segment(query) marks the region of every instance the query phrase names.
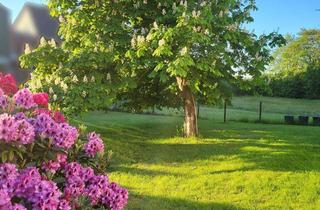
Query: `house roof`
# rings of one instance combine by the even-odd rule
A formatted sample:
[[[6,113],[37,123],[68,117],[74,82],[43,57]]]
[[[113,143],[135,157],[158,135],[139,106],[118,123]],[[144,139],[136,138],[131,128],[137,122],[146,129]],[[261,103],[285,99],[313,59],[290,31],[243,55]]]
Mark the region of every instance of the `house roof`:
[[[15,18],[14,24],[20,19],[23,12],[27,10],[31,15],[34,22],[34,24],[37,29],[39,35],[44,37],[47,38],[53,38],[57,40],[59,39],[57,34],[58,30],[59,23],[58,20],[51,17],[48,9],[46,5],[34,4],[35,3],[26,2],[23,8],[16,19]]]
[[[0,8],[1,10],[5,10],[8,11],[7,7],[6,7],[2,4],[0,2]]]

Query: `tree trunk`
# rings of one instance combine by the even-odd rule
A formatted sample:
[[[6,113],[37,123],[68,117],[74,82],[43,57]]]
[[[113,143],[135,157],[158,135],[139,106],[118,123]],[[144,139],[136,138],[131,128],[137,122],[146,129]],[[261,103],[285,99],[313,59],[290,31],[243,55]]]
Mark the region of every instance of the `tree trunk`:
[[[193,137],[198,135],[198,131],[197,116],[195,98],[187,82],[184,78],[177,77],[176,79],[178,84],[179,90],[180,88],[182,99],[183,97],[184,109],[184,133],[185,137]]]

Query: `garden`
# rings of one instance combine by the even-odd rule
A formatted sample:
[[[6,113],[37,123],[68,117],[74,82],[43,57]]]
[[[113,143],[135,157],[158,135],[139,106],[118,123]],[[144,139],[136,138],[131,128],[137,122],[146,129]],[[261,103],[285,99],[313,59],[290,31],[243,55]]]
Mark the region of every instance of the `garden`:
[[[49,0],[47,3],[51,16],[59,22],[59,41],[42,37],[36,47],[26,44],[24,53],[19,59],[20,67],[31,72],[30,79],[19,85],[11,74],[0,73],[0,210],[72,210],[93,209],[110,210],[133,209],[159,210],[174,209],[189,210],[244,209],[318,209],[320,205],[320,131],[318,126],[287,125],[282,121],[285,114],[319,116],[320,97],[318,93],[319,48],[320,36],[319,29],[302,30],[298,37],[284,36],[277,32],[257,35],[254,31],[246,30],[245,26],[254,21],[252,13],[258,9],[255,1],[230,0],[216,1],[151,1]]]

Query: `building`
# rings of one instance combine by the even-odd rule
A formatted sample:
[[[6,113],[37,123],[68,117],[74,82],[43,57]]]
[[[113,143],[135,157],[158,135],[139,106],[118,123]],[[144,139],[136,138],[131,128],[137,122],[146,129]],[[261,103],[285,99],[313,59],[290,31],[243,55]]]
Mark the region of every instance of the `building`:
[[[0,3],[0,67],[1,71],[9,72],[9,67],[11,60],[10,56],[11,56],[12,51],[11,32],[11,26],[10,13],[8,9]]]
[[[23,70],[19,67],[19,63],[18,59],[20,55],[24,53],[25,46],[28,44],[33,48],[37,47],[40,41],[41,37],[48,39],[53,39],[57,42],[59,42],[58,31],[59,22],[50,16],[49,11],[46,5],[42,5],[31,3],[26,3],[15,20],[12,25],[10,22],[10,16],[9,12],[7,8],[0,4],[0,63],[2,58],[3,66],[2,70],[8,72],[12,73],[18,82],[23,82],[27,80],[30,74],[30,72]]]
[[[18,47],[21,47],[21,42],[25,44],[25,43],[29,43],[32,47],[36,47],[39,43],[40,38],[43,37],[47,39],[53,39],[57,41],[60,39],[57,34],[58,30],[58,24],[59,26],[58,20],[52,18],[49,13],[48,6],[31,3],[26,3],[16,19],[15,20],[12,27],[15,34],[15,40],[17,49],[14,50],[21,53],[21,49]],[[24,51],[24,45],[23,48]]]

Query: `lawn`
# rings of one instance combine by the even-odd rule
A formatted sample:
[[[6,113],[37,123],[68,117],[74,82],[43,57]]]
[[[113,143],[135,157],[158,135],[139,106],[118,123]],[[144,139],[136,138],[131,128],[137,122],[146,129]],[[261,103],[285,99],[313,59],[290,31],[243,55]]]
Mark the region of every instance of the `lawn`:
[[[200,124],[201,139],[185,139],[178,137],[182,121],[180,116],[163,116],[145,115],[111,112],[107,113],[99,112],[93,112],[75,122],[84,122],[90,129],[99,131],[105,140],[107,148],[113,150],[114,154],[113,161],[109,171],[110,179],[118,182],[129,189],[130,197],[127,209],[144,209],[148,210],[177,209],[297,209],[319,209],[320,203],[320,127],[306,126],[270,125],[235,122],[222,123],[213,120],[201,119]]]
[[[231,121],[246,122],[256,122],[259,118],[259,106],[260,100],[262,103],[262,118],[263,122],[268,123],[283,123],[284,115],[288,114],[297,116],[301,115],[316,116],[320,116],[320,100],[297,99],[281,98],[272,97],[246,96],[239,96],[237,97],[233,97],[232,102],[227,107],[227,120]],[[224,111],[222,106],[201,106],[200,111],[200,118],[208,119],[213,120],[219,122],[223,122],[223,117]],[[166,110],[157,111],[158,114],[172,115],[176,116],[180,116],[184,113],[182,110],[170,109],[164,109]],[[311,117],[310,121],[311,124]]]

